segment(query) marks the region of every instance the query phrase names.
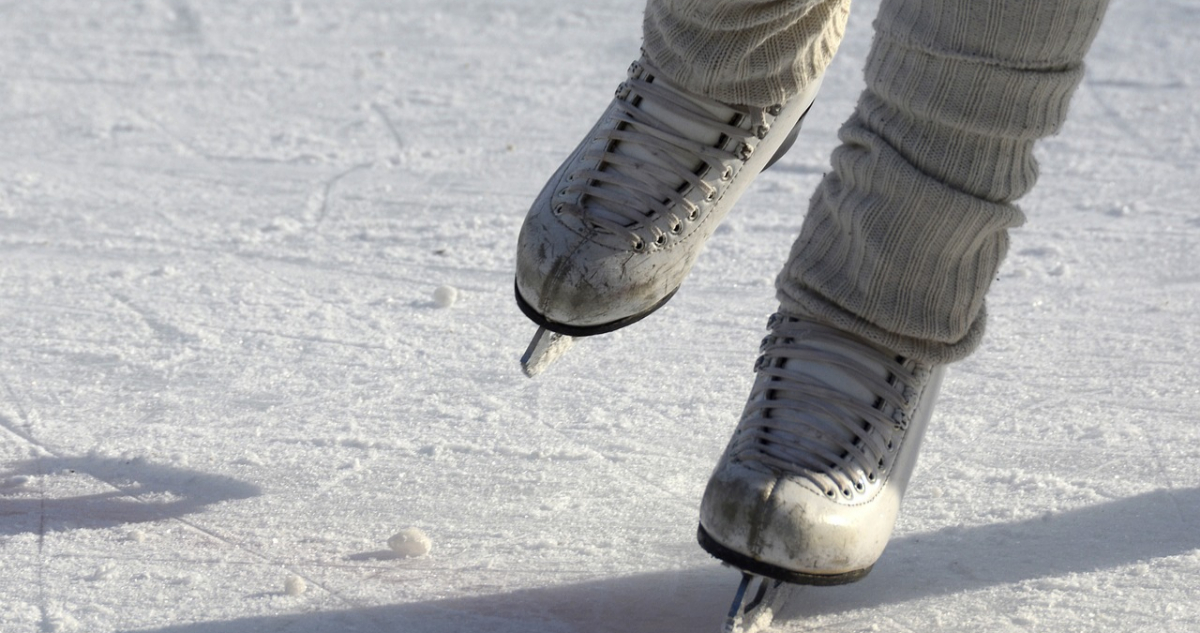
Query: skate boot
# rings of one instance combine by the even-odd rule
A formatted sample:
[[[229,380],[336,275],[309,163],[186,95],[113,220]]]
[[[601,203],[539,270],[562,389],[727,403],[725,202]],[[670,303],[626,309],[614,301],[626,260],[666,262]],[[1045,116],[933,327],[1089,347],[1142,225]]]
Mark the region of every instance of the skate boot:
[[[518,240],[516,298],[523,312],[545,330],[561,335],[584,336],[609,332],[639,320],[665,303],[681,284],[707,239],[756,175],[788,148],[817,91],[819,80],[787,103],[767,109],[728,105],[685,91],[668,80],[645,60],[633,63],[616,96],[597,124],[551,178],[528,213]]]
[[[701,505],[699,543],[714,556],[748,573],[797,584],[832,585],[856,581],[867,575],[889,539],[943,375],[943,367],[933,367],[900,357],[855,335],[816,322],[777,314],[772,317],[756,368],[757,379],[740,422],[708,483]]]

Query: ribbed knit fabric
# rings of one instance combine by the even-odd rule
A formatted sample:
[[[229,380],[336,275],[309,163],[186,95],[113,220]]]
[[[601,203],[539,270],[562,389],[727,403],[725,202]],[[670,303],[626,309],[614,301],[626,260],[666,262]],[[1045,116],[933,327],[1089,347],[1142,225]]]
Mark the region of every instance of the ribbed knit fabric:
[[[1035,141],[1058,130],[1066,116],[1069,100],[1082,77],[1082,60],[1098,28],[1108,0],[883,0],[865,73],[867,86],[852,117],[843,125],[829,172],[812,198],[800,236],[776,285],[783,312],[813,316],[862,335],[904,355],[937,364],[961,359],[976,349],[985,326],[985,295],[1008,248],[1008,230],[1025,220],[1013,202],[1033,187],[1038,171],[1032,152]]]
[[[643,49],[646,56],[656,67],[688,90],[726,103],[765,107],[782,103],[823,73],[841,42],[849,12],[850,0],[648,0],[645,13]]]

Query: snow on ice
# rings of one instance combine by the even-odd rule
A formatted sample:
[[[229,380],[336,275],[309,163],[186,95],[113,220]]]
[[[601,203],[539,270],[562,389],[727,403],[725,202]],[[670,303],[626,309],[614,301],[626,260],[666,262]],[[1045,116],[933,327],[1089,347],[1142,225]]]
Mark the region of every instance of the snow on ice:
[[[433,297],[434,303],[441,308],[449,308],[455,304],[459,297],[459,293],[457,289],[451,286],[443,285],[438,287],[434,290]]]
[[[387,542],[388,548],[403,558],[416,558],[428,555],[432,546],[432,541],[421,529],[413,527],[404,529],[390,537]]]

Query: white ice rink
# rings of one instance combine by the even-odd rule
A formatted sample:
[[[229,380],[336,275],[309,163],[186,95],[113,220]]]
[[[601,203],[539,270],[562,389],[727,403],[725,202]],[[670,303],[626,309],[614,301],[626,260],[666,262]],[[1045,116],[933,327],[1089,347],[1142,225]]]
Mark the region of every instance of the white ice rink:
[[[536,382],[523,378],[516,362],[534,329],[511,299],[516,230],[538,189],[601,112],[639,48],[641,0],[0,0],[0,633],[319,633],[716,633],[737,579],[694,545],[696,507],[708,474],[743,406],[778,271],[858,91],[877,0],[857,0],[849,33],[796,148],[743,198],[675,299],[646,322],[582,344]],[[797,591],[778,630],[797,632],[1200,631],[1200,4],[1195,0],[1114,0],[1063,134],[1041,144],[1042,178],[990,298],[989,337],[976,355],[952,367],[894,542],[867,581],[848,587]],[[390,536],[413,526],[431,539],[429,556],[404,559],[387,547]]]

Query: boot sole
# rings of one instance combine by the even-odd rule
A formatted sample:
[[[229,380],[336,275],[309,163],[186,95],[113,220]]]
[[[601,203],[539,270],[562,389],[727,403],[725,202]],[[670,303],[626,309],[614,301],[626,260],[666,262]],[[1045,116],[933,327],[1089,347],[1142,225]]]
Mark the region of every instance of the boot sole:
[[[760,561],[730,549],[719,543],[709,535],[701,524],[698,528],[697,536],[699,544],[704,550],[714,557],[732,566],[749,573],[793,584],[815,586],[835,586],[853,583],[864,579],[874,566],[849,572],[837,574],[815,574],[795,571]]]
[[[576,326],[554,322],[547,319],[529,304],[521,295],[519,289],[514,281],[514,292],[517,305],[525,315],[537,325],[553,332],[574,337],[586,337],[609,333],[637,322],[648,316],[663,306],[674,296],[678,289],[674,289],[654,305],[644,312],[606,323],[587,326]]]

